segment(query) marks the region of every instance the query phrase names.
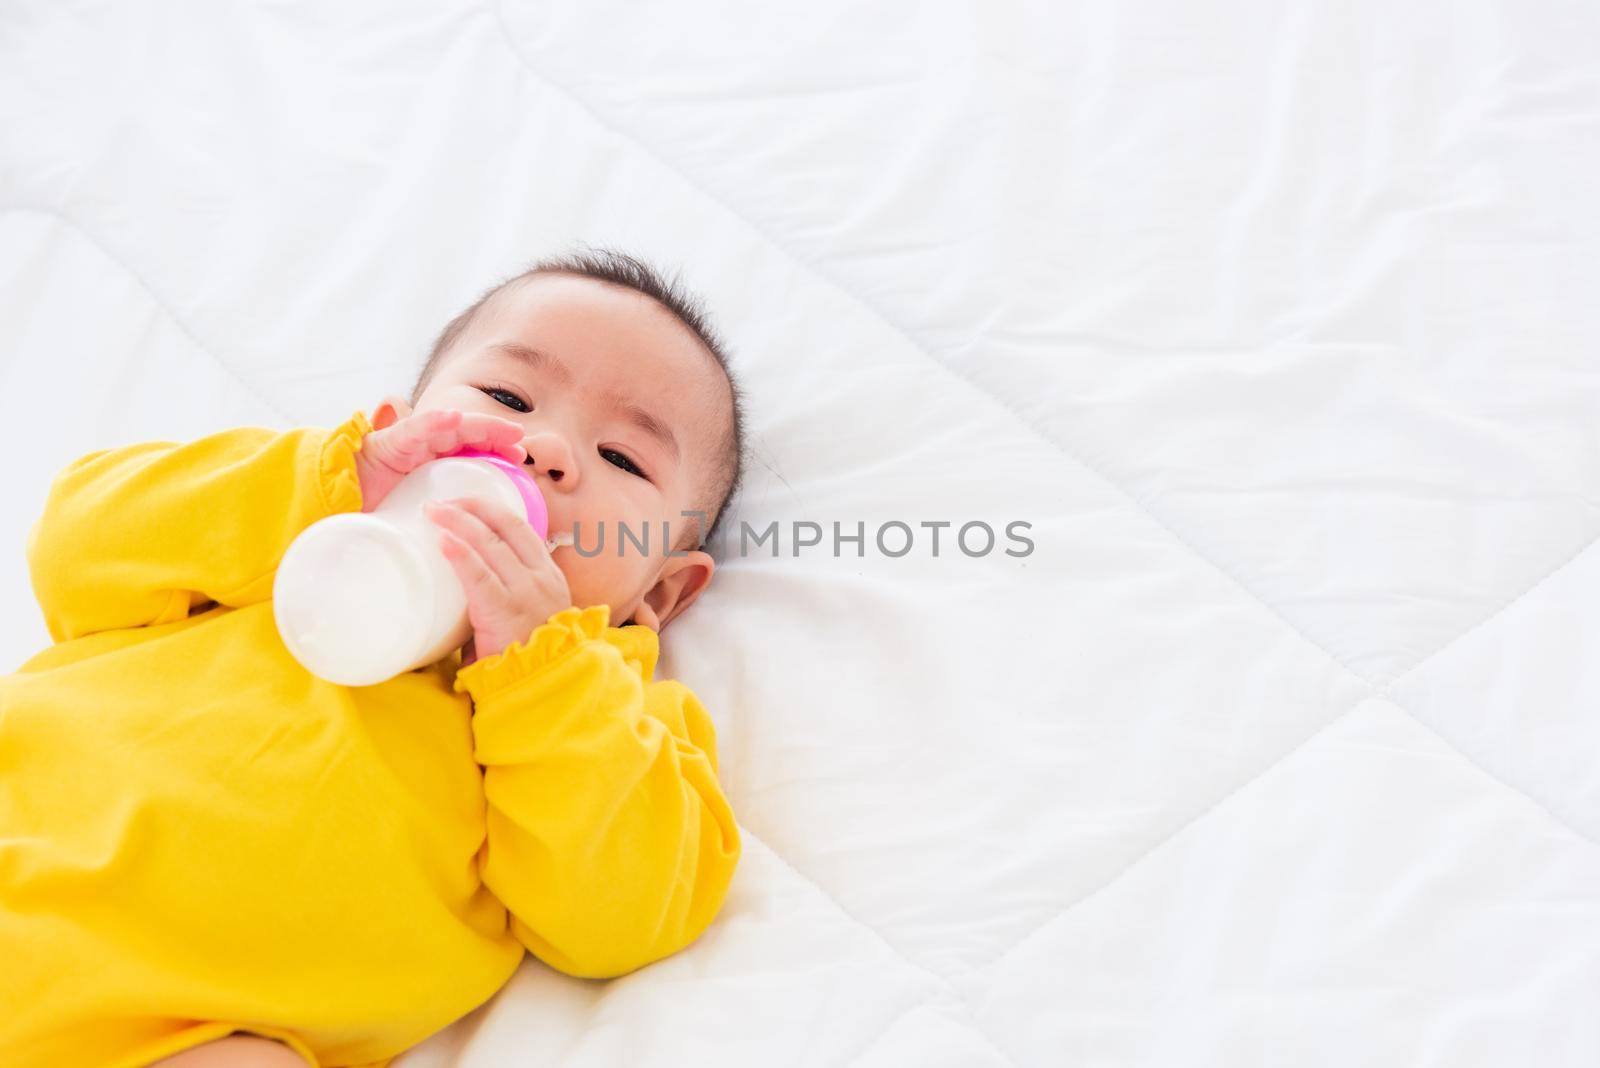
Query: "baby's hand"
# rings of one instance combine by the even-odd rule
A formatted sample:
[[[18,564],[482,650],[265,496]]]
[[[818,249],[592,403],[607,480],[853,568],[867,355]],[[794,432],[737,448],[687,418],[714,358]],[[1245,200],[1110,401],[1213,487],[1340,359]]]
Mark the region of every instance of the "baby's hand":
[[[365,435],[356,456],[356,466],[361,488],[363,513],[373,512],[399,481],[422,464],[465,447],[477,448],[498,454],[515,463],[523,463],[526,454],[520,442],[524,429],[514,421],[480,413],[467,413],[450,409],[437,409],[408,415],[385,428]]]
[[[474,633],[462,666],[500,652],[514,642],[526,639],[553,614],[573,604],[566,577],[553,560],[549,549],[524,517],[497,503],[462,498],[424,505],[425,514],[441,528],[441,548],[461,580],[467,596],[469,619]]]

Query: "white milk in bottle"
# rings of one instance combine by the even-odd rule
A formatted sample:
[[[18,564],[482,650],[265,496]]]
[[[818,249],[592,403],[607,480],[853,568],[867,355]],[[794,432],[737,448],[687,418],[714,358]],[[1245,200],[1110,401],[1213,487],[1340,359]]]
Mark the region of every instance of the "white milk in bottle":
[[[426,462],[405,476],[371,513],[340,513],[311,524],[290,544],[276,573],[273,596],[276,623],[288,651],[311,673],[331,682],[352,686],[371,685],[440,660],[471,638],[464,587],[439,546],[440,528],[422,512],[425,502],[468,497],[497,502],[526,517],[541,539],[548,538],[548,511],[536,483],[521,467],[497,455],[471,448]]]

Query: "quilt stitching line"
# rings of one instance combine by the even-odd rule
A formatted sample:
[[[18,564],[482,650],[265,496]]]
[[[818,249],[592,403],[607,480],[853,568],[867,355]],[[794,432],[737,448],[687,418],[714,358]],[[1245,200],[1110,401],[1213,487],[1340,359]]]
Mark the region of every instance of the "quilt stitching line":
[[[40,215],[55,220],[69,228],[84,240],[108,262],[120,270],[140,287],[151,301],[191,343],[197,350],[209,359],[248,394],[287,423],[297,422],[266,398],[233,367],[219,357],[211,347],[201,341],[185,321],[142,274],[133,268],[125,258],[114,252],[95,233],[60,209],[52,206],[26,205],[0,205],[0,214]]]
[[[1098,886],[1067,904],[979,968],[975,972],[992,971],[1009,958],[1064,919],[1069,914],[1131,873],[1168,843],[1175,840],[1237,795],[1258,782],[1303,748],[1345,719],[1366,701],[1372,699],[1372,695],[1363,695],[1328,719],[1304,738],[1194,816],[1173,830],[1114,873]]]
[[[1368,700],[1385,701],[1410,718],[1491,783],[1521,796],[1554,822],[1591,846],[1600,849],[1600,841],[1570,823],[1538,799],[1485,768],[1457,745],[1390,695],[1380,692],[1359,698],[1251,778],[1230,792],[1147,850],[1100,886],[1070,903],[978,970],[991,970],[1064,918],[1069,913],[1127,875],[1168,842],[1178,837],[1228,800],[1259,780],[1312,741],[1346,718]]]
[[[1600,840],[1584,829],[1577,826],[1554,810],[1551,806],[1502,776],[1490,770],[1437,727],[1416,713],[1392,694],[1382,693],[1378,697],[1389,702],[1436,738],[1471,767],[1487,778],[1527,800],[1560,826],[1600,850]]]
[[[1333,662],[1369,691],[1368,696],[1389,696],[1386,689],[1390,683],[1409,674],[1466,635],[1486,625],[1581,555],[1583,548],[1530,587],[1397,675],[1382,681],[1370,678],[1358,671],[1336,654],[1308,636],[1301,628],[1222,565],[1200,550],[1171,524],[1158,515],[1130,491],[1018,412],[1009,402],[925,349],[884,312],[831,277],[819,267],[794,253],[763,226],[729,204],[722,196],[691,177],[680,167],[665,159],[655,148],[632,131],[609,119],[574,90],[537,69],[523,54],[505,20],[502,0],[486,0],[503,43],[521,68],[532,77],[563,95],[603,128],[626,140],[663,168],[676,175],[732,217],[742,223],[793,264],[850,300],[901,338],[909,348],[1009,413],[1018,424],[1128,498],[1152,521],[1165,530],[1196,557],[1219,572],[1305,642]],[[1065,906],[1061,911],[1005,950],[985,967],[990,967],[1007,957],[1041,930],[1054,923],[1079,903],[1081,899]],[[1248,785],[1304,744],[1350,712],[1354,706],[1330,720],[1234,791]],[[1462,753],[1461,755],[1486,775],[1539,804],[1522,790],[1492,774]],[[1544,806],[1540,805],[1556,821],[1588,841],[1588,836]],[[1148,851],[1131,861],[1124,873],[1145,859]],[[1455,751],[1459,748],[1435,730],[1435,734]],[[785,864],[800,874],[785,858]],[[808,880],[825,894],[820,885]]]
[[[1600,532],[1581,545],[1568,557],[1531,585],[1486,616],[1417,661],[1403,671],[1384,681],[1378,688],[1383,694],[1389,695],[1390,688],[1419,671],[1447,651],[1495,619],[1508,612],[1524,599],[1542,587],[1553,577],[1567,568],[1600,542]]]
[[[951,1005],[936,1002],[926,998],[920,998],[893,1015],[881,1030],[874,1034],[872,1038],[845,1062],[852,1068],[860,1064],[877,1049],[899,1022],[918,1010],[925,1008],[950,1008],[967,1016],[966,1031],[976,1036],[1006,1064],[1016,1068],[1020,1068],[1018,1061],[1002,1048],[994,1038],[978,1024],[964,1000]]]
[[[968,1026],[1003,1058],[1007,1063],[1019,1068],[1013,1058],[997,1045],[992,1037],[976,1020],[970,1004],[949,978],[911,959],[884,937],[877,929],[850,913],[837,898],[815,880],[798,869],[783,854],[741,823],[740,827],[786,870],[802,883],[810,887],[841,917],[853,927],[860,930],[905,966],[926,977],[953,999],[951,1007],[964,1013],[968,1019]],[[893,1025],[893,1020],[856,1058],[864,1055]],[[926,997],[915,1002],[912,1008],[931,1003]]]

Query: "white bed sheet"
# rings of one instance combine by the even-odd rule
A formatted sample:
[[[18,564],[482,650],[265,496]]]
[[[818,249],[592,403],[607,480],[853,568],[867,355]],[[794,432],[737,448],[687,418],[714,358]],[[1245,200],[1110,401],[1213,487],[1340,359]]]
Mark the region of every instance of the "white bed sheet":
[[[435,331],[488,284],[575,240],[625,247],[686,273],[731,341],[750,405],[752,464],[734,521],[867,525],[866,556],[729,557],[705,599],[669,631],[662,672],[689,682],[711,710],[747,851],[723,914],[690,950],[612,983],[571,980],[530,959],[497,999],[400,1059],[401,1068],[558,1065],[1592,1065],[1600,1063],[1600,501],[1600,66],[1600,8],[1585,4],[1339,3],[631,5],[614,0],[222,4],[9,1],[0,11],[0,408],[11,507],[0,527],[1,648],[14,666],[48,640],[31,602],[22,544],[54,469],[88,449],[242,425],[330,424],[409,384]],[[882,522],[1030,522],[1030,556],[913,553],[890,559],[869,546]]]

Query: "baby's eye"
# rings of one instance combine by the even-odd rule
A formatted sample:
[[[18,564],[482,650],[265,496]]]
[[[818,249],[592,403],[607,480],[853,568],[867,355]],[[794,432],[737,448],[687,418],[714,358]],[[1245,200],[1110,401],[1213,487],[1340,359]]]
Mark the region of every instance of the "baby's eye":
[[[640,477],[647,479],[647,475],[625,455],[614,449],[604,449],[600,449],[600,455],[615,465]]]
[[[526,413],[532,410],[518,395],[507,390],[493,387],[480,387],[481,391],[497,400],[501,404],[519,412]],[[509,402],[502,398],[510,398]]]

